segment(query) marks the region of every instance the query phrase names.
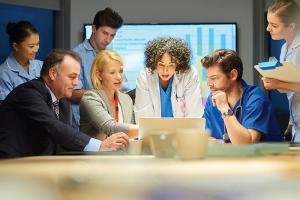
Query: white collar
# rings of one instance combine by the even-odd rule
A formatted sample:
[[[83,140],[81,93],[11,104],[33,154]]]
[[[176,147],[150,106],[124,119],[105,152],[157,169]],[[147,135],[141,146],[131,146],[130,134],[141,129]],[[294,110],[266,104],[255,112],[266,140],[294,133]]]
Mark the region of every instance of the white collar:
[[[52,91],[47,85],[45,82],[46,89],[47,88],[50,93],[52,101],[52,103],[57,102],[55,101],[59,101],[58,100]]]

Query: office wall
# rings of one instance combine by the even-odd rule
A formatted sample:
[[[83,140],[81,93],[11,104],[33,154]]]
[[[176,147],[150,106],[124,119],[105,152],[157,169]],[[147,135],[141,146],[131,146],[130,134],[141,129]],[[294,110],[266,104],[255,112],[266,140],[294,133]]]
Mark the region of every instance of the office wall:
[[[12,4],[22,6],[27,6],[31,7],[47,9],[56,10],[60,10],[60,8],[61,0],[27,0],[0,0],[1,4],[2,3]]]
[[[11,52],[11,48],[9,44],[9,36],[6,32],[6,27],[8,22],[16,22],[22,20],[26,20],[31,22],[37,29],[39,33],[40,44],[40,48],[36,56],[36,59],[44,60],[43,59],[54,46],[54,26],[53,19],[54,11],[47,9],[35,8],[31,7],[0,3],[0,11],[1,15],[0,20],[0,44],[1,48],[0,55],[0,63],[4,62],[6,58]]]
[[[245,65],[244,77],[248,82],[253,83],[254,45],[254,41],[253,37],[254,31],[254,9],[255,0],[200,0],[185,0],[181,1],[167,0],[103,0],[90,0],[86,1],[78,0],[70,0],[70,7],[70,33],[69,37],[70,41],[70,47],[72,48],[82,40],[83,23],[91,23],[96,12],[99,10],[109,6],[118,11],[123,16],[126,23],[150,23],[203,22],[237,22],[238,26],[238,49]]]
[[[96,12],[99,10],[109,6],[118,11],[124,18],[126,23],[151,23],[202,22],[236,22],[238,25],[238,49],[245,65],[244,76],[245,80],[251,83],[254,81],[253,65],[265,55],[261,49],[264,49],[262,42],[264,36],[263,31],[262,17],[256,13],[263,13],[264,7],[260,7],[262,3],[264,6],[264,0],[197,0],[185,0],[181,1],[167,0],[92,0],[85,1],[79,0],[54,0],[50,1],[30,0],[0,0],[0,2],[44,8],[57,10],[58,19],[56,19],[57,24],[56,37],[56,47],[68,48],[72,48],[82,40],[83,23],[91,23]]]

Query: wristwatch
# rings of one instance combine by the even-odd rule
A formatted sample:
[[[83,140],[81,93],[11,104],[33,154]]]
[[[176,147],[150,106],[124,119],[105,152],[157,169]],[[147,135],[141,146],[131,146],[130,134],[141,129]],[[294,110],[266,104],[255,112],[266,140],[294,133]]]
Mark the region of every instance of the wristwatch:
[[[227,108],[223,110],[222,110],[221,114],[222,112],[222,117],[233,116],[234,115],[233,111],[229,108]]]

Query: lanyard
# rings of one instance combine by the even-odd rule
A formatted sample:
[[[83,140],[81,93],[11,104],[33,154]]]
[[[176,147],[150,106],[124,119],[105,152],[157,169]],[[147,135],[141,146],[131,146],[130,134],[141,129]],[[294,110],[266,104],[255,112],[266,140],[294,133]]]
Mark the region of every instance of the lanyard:
[[[119,122],[119,113],[118,104],[118,100],[117,95],[114,95],[114,99],[115,109],[115,118],[116,122]]]

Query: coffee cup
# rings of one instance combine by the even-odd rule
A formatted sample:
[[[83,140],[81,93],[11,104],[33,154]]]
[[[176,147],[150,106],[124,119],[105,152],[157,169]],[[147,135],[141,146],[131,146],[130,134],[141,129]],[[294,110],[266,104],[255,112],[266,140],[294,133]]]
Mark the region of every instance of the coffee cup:
[[[129,139],[129,145],[127,149],[127,153],[130,155],[140,155],[142,150],[142,140],[137,138],[133,139]]]

